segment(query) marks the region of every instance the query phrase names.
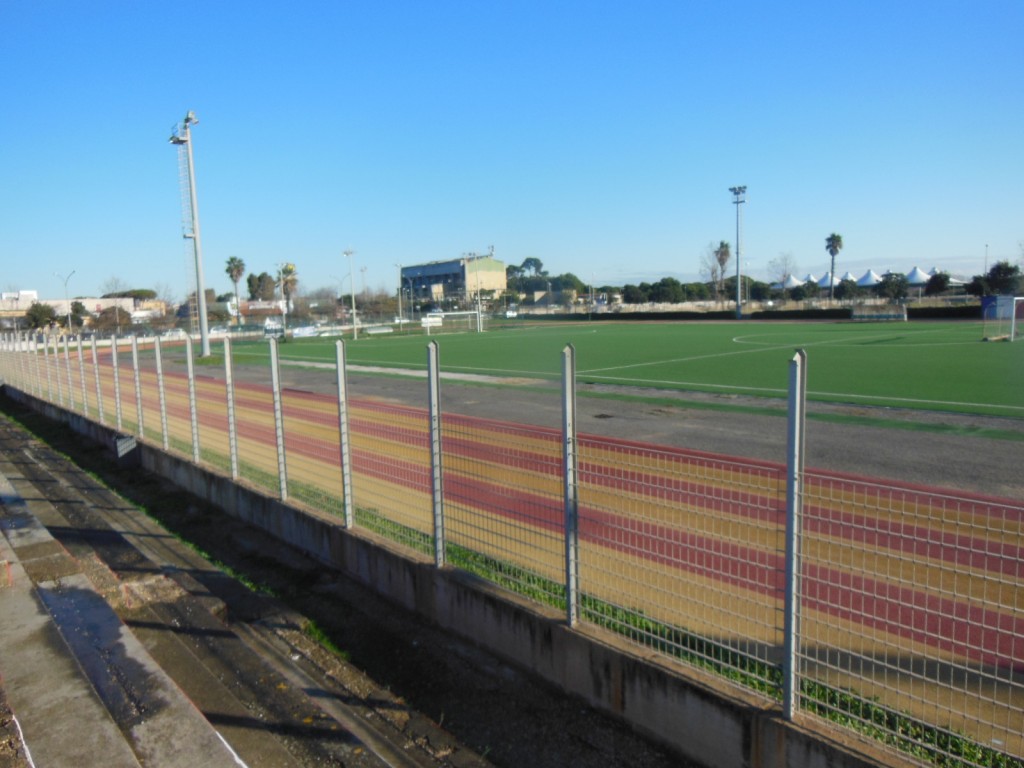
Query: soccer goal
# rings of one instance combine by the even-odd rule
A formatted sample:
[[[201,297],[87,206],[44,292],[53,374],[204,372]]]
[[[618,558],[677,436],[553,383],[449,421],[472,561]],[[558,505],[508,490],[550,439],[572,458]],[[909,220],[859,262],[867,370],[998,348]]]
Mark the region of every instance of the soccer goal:
[[[1020,322],[1024,317],[1024,297],[1005,296],[987,297],[983,304],[983,339],[987,341],[1014,341],[1018,336],[1018,327]]]

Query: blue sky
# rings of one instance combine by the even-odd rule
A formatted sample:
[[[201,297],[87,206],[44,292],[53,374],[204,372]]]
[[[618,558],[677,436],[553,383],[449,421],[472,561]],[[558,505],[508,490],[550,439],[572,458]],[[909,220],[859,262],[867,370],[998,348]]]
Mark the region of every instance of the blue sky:
[[[645,2],[389,2],[203,3],[1,0],[0,63],[4,75],[0,201],[0,290],[36,289],[42,297],[61,298],[66,274],[71,295],[95,295],[114,278],[127,287],[161,288],[181,300],[190,288],[181,223],[176,151],[167,141],[175,122],[193,109],[200,120],[193,133],[206,285],[222,293],[231,289],[223,264],[237,255],[256,273],[293,261],[303,289],[348,288],[350,248],[357,290],[395,290],[397,265],[452,258],[494,247],[496,257],[512,265],[534,256],[553,274],[569,272],[597,285],[697,279],[708,243],[736,238],[731,186],[749,187],[743,211],[744,271],[765,280],[770,260],[789,252],[802,274],[828,270],[825,236],[836,231],[845,239],[836,272],[939,267],[970,276],[999,259],[1021,260],[1024,226],[1024,1],[779,3]]]

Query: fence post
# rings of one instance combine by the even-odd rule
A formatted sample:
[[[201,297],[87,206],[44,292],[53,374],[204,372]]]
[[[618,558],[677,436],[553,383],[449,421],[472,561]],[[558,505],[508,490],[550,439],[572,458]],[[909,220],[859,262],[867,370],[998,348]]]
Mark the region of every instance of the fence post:
[[[156,337],[154,347],[160,416],[162,439],[162,446],[165,451],[169,450],[169,440],[165,385],[163,373],[162,358],[162,345],[159,337]]]
[[[569,627],[575,626],[579,618],[578,503],[578,460],[576,426],[576,367],[574,346],[570,344],[563,349],[562,384],[562,400],[563,422],[562,429],[563,451],[565,564],[566,618]]]
[[[116,428],[119,433],[123,431],[123,414],[120,383],[118,355],[118,337],[115,335],[111,337],[111,350],[114,388],[116,424]]]
[[[237,431],[234,390],[230,338],[224,337],[223,348],[225,372],[225,390],[227,405],[228,434],[231,478],[237,481],[239,474]]]
[[[82,400],[83,405],[82,410],[83,415],[88,418],[89,414],[88,389],[86,380],[84,356],[84,349],[82,339],[82,334],[80,333],[77,339],[77,343],[78,363]]]
[[[104,406],[101,387],[101,378],[98,360],[97,345],[97,341],[94,335],[92,341],[91,352],[96,392],[99,423],[105,426],[104,410]]]
[[[131,348],[132,354],[133,376],[134,388],[136,404],[137,426],[137,433],[140,438],[145,438],[144,425],[144,418],[142,397],[141,380],[138,353],[138,338],[132,335]]]
[[[439,352],[437,341],[432,341],[427,345],[429,414],[430,424],[430,443],[432,476],[431,480],[433,507],[435,562],[437,567],[444,566],[446,558],[446,544],[444,510],[441,428]]]
[[[276,338],[271,337],[269,341],[270,347],[274,415],[275,421],[278,464],[278,472],[280,492],[280,500],[286,501],[288,496],[287,469],[285,447],[279,361],[278,342]]]
[[[64,364],[65,373],[67,380],[69,410],[74,411],[76,407],[70,357],[69,342],[67,334],[64,334],[63,340]]]
[[[194,464],[199,464],[201,457],[201,452],[197,403],[193,353],[193,345],[191,337],[186,336],[185,345],[190,422],[192,456]]]
[[[49,341],[48,337],[44,337],[43,349],[44,353],[43,357],[46,374],[47,394],[46,398],[47,402],[53,402],[53,392],[52,379],[49,350]]]
[[[786,526],[784,634],[783,679],[783,702],[785,719],[792,720],[799,706],[798,656],[800,644],[800,534],[804,473],[806,385],[807,356],[803,349],[799,349],[790,362],[787,443]]]
[[[351,455],[349,427],[347,380],[347,364],[344,340],[337,340],[336,345],[336,365],[338,396],[338,407],[340,460],[343,500],[343,524],[346,529],[354,526],[354,505],[352,484]]]

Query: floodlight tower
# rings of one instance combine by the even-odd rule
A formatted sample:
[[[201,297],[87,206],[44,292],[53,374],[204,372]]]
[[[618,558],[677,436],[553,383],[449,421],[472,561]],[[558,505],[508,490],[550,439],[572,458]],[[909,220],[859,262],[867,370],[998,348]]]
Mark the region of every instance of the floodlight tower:
[[[349,270],[350,290],[353,326],[353,341],[357,340],[358,335],[355,294],[354,290],[353,267],[353,258],[354,251],[347,249],[343,253],[349,260]]]
[[[741,286],[741,209],[740,207],[745,201],[746,186],[730,187],[730,191],[734,196],[733,202],[736,206],[736,319],[742,319]]]
[[[196,297],[198,309],[202,357],[209,357],[211,353],[209,340],[208,323],[202,260],[200,231],[190,126],[199,123],[193,111],[189,111],[180,125],[176,125],[169,142],[178,146],[179,168],[184,162],[187,166],[187,182],[190,204],[183,221],[183,237],[192,240],[195,264],[196,280]]]

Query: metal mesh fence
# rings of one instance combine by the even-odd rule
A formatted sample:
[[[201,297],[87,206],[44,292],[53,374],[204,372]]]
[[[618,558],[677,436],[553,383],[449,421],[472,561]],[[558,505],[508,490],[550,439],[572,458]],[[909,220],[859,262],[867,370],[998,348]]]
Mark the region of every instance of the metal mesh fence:
[[[798,533],[796,691],[798,716],[820,717],[927,762],[970,765],[1020,765],[1024,752],[1024,506],[1013,502],[811,471],[802,473]],[[787,487],[783,466],[583,434],[576,442],[575,498],[579,618],[618,634],[650,653],[719,673],[775,702],[783,696]],[[445,559],[543,605],[566,608],[568,589],[566,469],[561,425],[513,423],[472,415],[470,405],[450,398],[442,403],[440,450]],[[224,473],[230,471],[227,388],[213,370],[194,377],[198,426],[193,434],[188,376],[177,368],[162,375],[167,427],[164,435],[159,381],[147,357],[139,367],[138,401],[131,355],[110,347],[56,348],[52,343],[4,345],[1,371],[6,381],[105,424],[135,431],[141,403],[143,440],[165,440],[173,452],[199,458]],[[371,378],[349,387],[348,420],[355,525],[425,555],[435,553],[431,422],[424,385],[422,404],[397,403],[380,397]],[[326,369],[309,387],[281,391],[286,496],[339,517],[345,511],[336,373]],[[273,392],[263,372],[234,383],[239,477],[275,496],[282,490]],[[552,402],[537,403],[539,415],[556,412]]]
[[[579,512],[581,615],[586,620],[612,629],[641,646],[721,673],[750,687],[776,695],[780,679],[777,666],[782,639],[779,618],[782,607],[781,557],[784,546],[785,498],[784,476],[778,466],[741,462],[679,450],[592,437],[581,437]]]
[[[1024,756],[1021,714],[1024,702],[1024,509],[998,501],[966,498],[809,472],[806,477],[802,538],[801,691],[803,708],[928,758],[963,758],[966,752],[990,750]]]

